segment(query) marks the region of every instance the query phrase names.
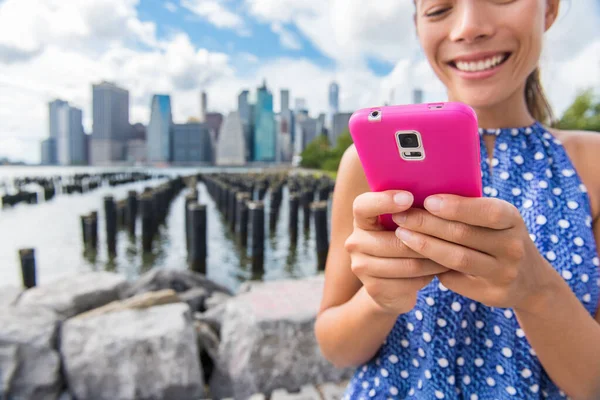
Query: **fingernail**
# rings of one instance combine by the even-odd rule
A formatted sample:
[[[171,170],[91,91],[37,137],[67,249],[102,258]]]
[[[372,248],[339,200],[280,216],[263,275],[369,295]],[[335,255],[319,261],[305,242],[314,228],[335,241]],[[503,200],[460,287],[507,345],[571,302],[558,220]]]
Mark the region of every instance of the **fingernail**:
[[[394,202],[398,205],[402,206],[406,206],[411,204],[413,200],[412,195],[406,192],[398,192],[394,197]]]
[[[395,231],[396,235],[400,240],[404,242],[408,241],[412,237],[411,232],[405,229],[399,228]]]
[[[400,225],[405,223],[407,219],[407,217],[406,213],[402,212],[404,213],[400,213],[393,215],[393,221]]]
[[[426,209],[433,212],[437,212],[440,211],[441,207],[443,201],[441,197],[433,196],[426,199],[424,205]]]

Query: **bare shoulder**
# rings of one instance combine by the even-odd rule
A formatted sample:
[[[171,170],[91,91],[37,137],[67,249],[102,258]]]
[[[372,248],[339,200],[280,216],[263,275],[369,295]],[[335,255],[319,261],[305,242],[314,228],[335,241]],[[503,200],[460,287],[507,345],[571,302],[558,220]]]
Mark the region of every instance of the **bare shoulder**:
[[[336,184],[338,183],[351,193],[358,195],[370,190],[368,184],[366,177],[355,146],[352,144],[345,152],[340,163]]]
[[[590,198],[594,214],[597,219],[600,215],[600,133],[588,131],[568,131],[548,128],[548,131],[554,135],[562,143],[574,166],[589,191]]]

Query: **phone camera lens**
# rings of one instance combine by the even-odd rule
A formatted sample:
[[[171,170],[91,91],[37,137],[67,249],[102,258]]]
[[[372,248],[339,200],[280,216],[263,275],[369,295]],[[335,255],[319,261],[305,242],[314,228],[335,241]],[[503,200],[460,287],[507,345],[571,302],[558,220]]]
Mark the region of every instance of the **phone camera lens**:
[[[410,134],[400,134],[399,137],[401,147],[406,148],[418,148],[419,146],[417,135],[412,133]]]
[[[373,111],[371,114],[371,115],[373,118],[377,118],[379,115],[379,111]]]

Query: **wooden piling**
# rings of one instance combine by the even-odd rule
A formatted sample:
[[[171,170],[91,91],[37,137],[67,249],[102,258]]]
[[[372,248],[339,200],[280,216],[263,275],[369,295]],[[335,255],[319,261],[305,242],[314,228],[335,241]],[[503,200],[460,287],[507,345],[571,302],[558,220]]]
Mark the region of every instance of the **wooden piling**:
[[[97,212],[93,212],[84,219],[85,229],[85,235],[87,240],[86,251],[96,252],[98,244],[98,225],[97,220],[98,216]]]
[[[142,245],[144,253],[152,253],[152,243],[154,235],[154,206],[152,197],[151,193],[143,193],[140,199],[140,211],[142,223]]]
[[[82,234],[83,245],[84,251],[88,246],[88,240],[86,231],[86,227],[85,220],[88,216],[84,216],[86,215],[80,217],[81,222]]]
[[[33,249],[20,249],[19,252],[20,261],[21,265],[22,281],[24,287],[28,289],[36,286],[36,273],[35,250]]]
[[[106,235],[108,254],[112,257],[116,255],[116,244],[117,222],[117,214],[116,205],[113,196],[105,196],[104,199],[105,223],[106,229]]]
[[[237,196],[238,192],[235,188],[231,188],[229,195],[228,203],[228,207],[229,211],[228,214],[229,218],[228,220],[230,229],[235,233],[237,218]]]
[[[135,191],[129,191],[128,193],[126,209],[125,214],[126,223],[128,228],[129,233],[131,236],[135,236],[138,205],[137,192]]]
[[[327,211],[327,201],[320,201],[312,204],[312,211],[314,215],[316,239],[316,247],[318,263],[318,271],[324,271],[325,269],[329,246],[328,232]]]
[[[298,231],[298,222],[299,200],[299,196],[295,193],[291,193],[289,200],[289,224],[290,244],[295,245],[297,241]]]
[[[191,231],[190,219],[191,221],[190,212],[190,206],[198,203],[198,194],[195,190],[186,195],[185,200],[185,227],[186,249],[189,256],[190,251]]]
[[[251,255],[253,272],[259,273],[264,271],[264,245],[265,240],[264,217],[264,202],[250,202],[248,205],[251,223],[251,232],[252,242]]]
[[[206,275],[207,253],[207,222],[206,205],[202,204],[192,204],[190,207],[190,218],[191,234],[189,259],[190,269],[195,272],[201,273]]]
[[[247,247],[248,233],[248,227],[249,217],[248,202],[251,198],[251,193],[238,193],[236,201],[237,201],[237,211],[236,213],[238,216],[237,230],[240,243],[243,247]]]
[[[301,200],[303,208],[304,226],[304,230],[307,231],[310,229],[311,221],[311,204],[314,200],[314,192],[311,190],[305,190],[302,192],[302,196]]]

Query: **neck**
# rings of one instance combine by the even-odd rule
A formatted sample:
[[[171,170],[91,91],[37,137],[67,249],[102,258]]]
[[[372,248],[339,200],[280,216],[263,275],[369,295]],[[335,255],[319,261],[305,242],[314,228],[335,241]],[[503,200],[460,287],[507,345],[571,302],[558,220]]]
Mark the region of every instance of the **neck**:
[[[533,124],[535,120],[528,110],[524,94],[524,87],[522,87],[503,101],[484,107],[473,107],[478,119],[478,124],[480,128],[488,129],[509,128],[527,126]],[[449,94],[451,100],[453,96]]]

